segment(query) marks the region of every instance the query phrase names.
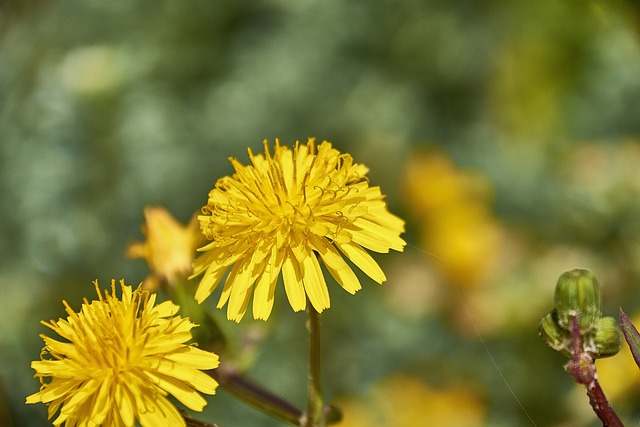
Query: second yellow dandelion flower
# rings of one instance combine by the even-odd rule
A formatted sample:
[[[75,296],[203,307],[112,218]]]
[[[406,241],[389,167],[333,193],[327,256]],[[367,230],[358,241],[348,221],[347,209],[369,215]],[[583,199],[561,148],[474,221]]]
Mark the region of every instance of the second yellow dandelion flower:
[[[265,154],[254,155],[249,149],[250,166],[231,158],[235,173],[218,180],[198,218],[203,233],[211,242],[200,249],[203,253],[194,263],[194,276],[203,275],[196,292],[195,299],[201,303],[214,291],[230,267],[218,305],[219,309],[228,303],[228,318],[237,321],[243,317],[253,293],[253,316],[258,319],[267,319],[272,311],[276,283],[281,273],[290,305],[296,311],[305,309],[307,298],[319,313],[330,306],[329,294],[319,261],[345,290],[353,294],[362,287],[343,255],[376,282],[381,283],[387,278],[367,250],[386,254],[391,249],[402,251],[406,243],[400,236],[404,229],[404,221],[389,212],[379,187],[369,185],[366,175],[368,170],[364,165],[355,163],[350,155],[340,153],[327,140],[316,146],[314,138],[304,144],[296,143],[292,150],[276,141],[272,155],[265,140]]]

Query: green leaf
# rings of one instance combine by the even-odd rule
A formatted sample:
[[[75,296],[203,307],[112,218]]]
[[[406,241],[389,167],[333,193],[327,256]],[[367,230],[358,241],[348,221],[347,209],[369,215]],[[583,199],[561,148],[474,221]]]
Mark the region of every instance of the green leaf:
[[[629,318],[621,308],[620,310],[620,324],[625,338],[631,350],[634,360],[640,369],[640,334]]]

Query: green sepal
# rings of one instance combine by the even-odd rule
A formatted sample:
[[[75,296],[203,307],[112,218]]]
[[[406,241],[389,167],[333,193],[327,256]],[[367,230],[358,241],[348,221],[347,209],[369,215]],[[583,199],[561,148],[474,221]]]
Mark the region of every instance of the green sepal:
[[[571,357],[572,353],[570,348],[571,340],[571,334],[563,328],[559,326],[557,319],[557,314],[556,310],[553,310],[541,319],[538,326],[538,333],[552,349],[562,352],[566,357]]]
[[[615,318],[608,316],[599,319],[597,323],[593,337],[593,342],[595,350],[592,355],[596,358],[601,358],[613,356],[620,351],[622,343],[622,333]]]

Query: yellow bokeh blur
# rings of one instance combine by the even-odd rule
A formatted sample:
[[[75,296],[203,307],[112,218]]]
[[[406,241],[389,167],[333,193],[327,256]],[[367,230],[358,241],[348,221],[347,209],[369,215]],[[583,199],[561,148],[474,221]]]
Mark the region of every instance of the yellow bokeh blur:
[[[438,258],[429,260],[435,262],[445,279],[463,287],[473,287],[488,279],[502,248],[502,231],[491,211],[491,186],[485,176],[458,168],[451,159],[441,152],[430,151],[413,155],[407,165],[405,170],[404,199],[410,210],[417,220],[421,245],[436,254]]]
[[[416,378],[405,375],[394,375],[379,382],[365,399],[347,398],[337,403],[343,413],[344,419],[336,426],[341,427],[362,427],[375,425],[389,427],[438,427],[445,426],[468,427],[476,427],[483,426],[485,422],[486,410],[483,400],[470,388],[457,385],[451,385],[440,388],[432,387]]]

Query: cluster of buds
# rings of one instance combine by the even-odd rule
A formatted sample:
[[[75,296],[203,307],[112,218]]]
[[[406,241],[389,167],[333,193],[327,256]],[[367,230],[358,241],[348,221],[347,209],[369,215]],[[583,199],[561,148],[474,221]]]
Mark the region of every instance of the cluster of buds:
[[[602,300],[600,287],[595,276],[590,270],[582,269],[574,269],[564,273],[559,277],[555,291],[555,308],[540,320],[538,329],[540,335],[547,343],[553,349],[561,352],[570,358],[575,357],[577,351],[581,354],[590,356],[594,359],[612,356],[618,353],[621,347],[622,339],[621,331],[616,320],[612,317],[602,315]]]

